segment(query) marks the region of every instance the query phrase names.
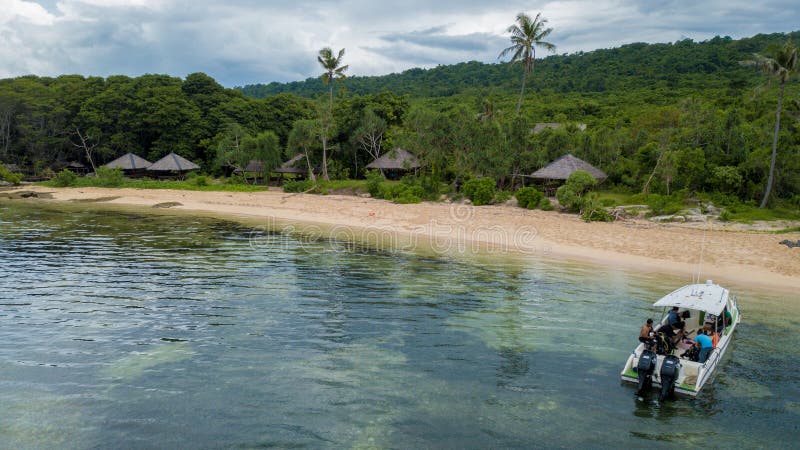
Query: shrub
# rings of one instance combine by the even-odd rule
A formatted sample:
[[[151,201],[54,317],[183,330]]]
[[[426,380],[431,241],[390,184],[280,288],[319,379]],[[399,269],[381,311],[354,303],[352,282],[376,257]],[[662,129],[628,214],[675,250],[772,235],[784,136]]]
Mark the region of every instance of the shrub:
[[[12,184],[17,185],[21,182],[22,178],[21,174],[14,173],[9,170],[5,165],[0,164],[0,179]]]
[[[556,195],[562,207],[571,212],[580,212],[585,208],[584,194],[596,185],[597,181],[592,175],[587,172],[582,170],[578,170],[570,175],[565,184],[558,188]]]
[[[582,170],[579,170],[572,173],[568,178],[566,184],[572,186],[578,195],[582,194],[597,185],[597,180],[593,176],[587,172]]]
[[[73,186],[76,184],[78,176],[74,173],[68,169],[64,169],[56,175],[53,179],[53,184],[58,187],[64,187]]]
[[[562,208],[564,208],[572,212],[579,212],[583,206],[582,197],[577,194],[572,186],[566,184],[561,186],[557,189],[556,196]]]
[[[402,182],[400,183],[394,183],[384,186],[381,193],[382,198],[399,203],[417,203],[421,202],[424,195],[424,191],[422,187],[418,185],[410,185]]]
[[[310,180],[290,180],[292,181],[287,181],[283,184],[283,188],[284,192],[297,193],[305,192],[309,190],[313,186],[313,182]]]
[[[250,184],[246,182],[248,181],[241,175],[239,174],[233,174],[231,177],[225,180],[225,184],[230,185],[245,185]]]
[[[464,184],[463,191],[465,196],[471,200],[474,205],[478,206],[487,204],[491,202],[495,196],[495,190],[496,182],[491,178],[480,178],[476,179],[470,179]]]
[[[383,175],[377,170],[371,170],[366,172],[366,188],[371,197],[376,198],[381,198],[381,192],[382,184],[385,179]]]
[[[554,207],[551,202],[547,197],[543,196],[538,206],[541,210],[546,211],[550,211],[554,210]]]
[[[731,220],[732,216],[731,212],[726,209],[723,209],[720,213],[718,217],[719,221],[727,222]]]
[[[675,214],[684,208],[683,200],[680,195],[668,196],[664,196],[657,194],[650,194],[647,198],[646,202],[653,215],[668,215]]]
[[[513,195],[510,191],[506,190],[499,190],[501,191],[497,191],[493,200],[493,203],[504,203],[511,199]]]
[[[210,185],[210,181],[208,177],[205,175],[199,175],[194,177],[191,181],[194,185],[201,187]]]
[[[533,209],[539,207],[543,199],[545,198],[543,193],[534,187],[523,187],[516,191],[514,195],[516,198],[519,206],[524,208]]]
[[[122,172],[120,169],[116,168],[99,167],[96,171],[96,185],[102,187],[118,187],[122,185],[124,181],[124,177]]]

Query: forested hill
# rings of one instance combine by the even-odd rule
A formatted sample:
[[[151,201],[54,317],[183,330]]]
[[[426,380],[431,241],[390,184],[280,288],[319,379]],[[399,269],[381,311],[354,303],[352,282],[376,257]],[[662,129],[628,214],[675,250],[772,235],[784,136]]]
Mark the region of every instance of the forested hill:
[[[739,61],[750,58],[753,52],[762,52],[766,48],[782,45],[789,37],[800,42],[800,31],[789,33],[760,34],[753,37],[736,40],[726,37],[718,37],[698,43],[688,39],[673,43],[661,44],[634,43],[616,48],[549,56],[537,63],[530,89],[557,93],[574,92],[599,92],[651,88],[681,88],[700,89],[730,87],[742,87],[758,76],[755,72],[740,66]],[[505,63],[487,64],[473,61],[428,69],[411,69],[403,72],[381,76],[352,76],[345,81],[345,89],[352,94],[372,94],[384,91],[415,97],[439,97],[474,91],[485,93],[498,92],[507,93],[519,88],[520,69]],[[317,77],[298,82],[261,84],[238,87],[246,96],[261,98],[280,93],[292,93],[307,97],[315,97],[323,91]]]

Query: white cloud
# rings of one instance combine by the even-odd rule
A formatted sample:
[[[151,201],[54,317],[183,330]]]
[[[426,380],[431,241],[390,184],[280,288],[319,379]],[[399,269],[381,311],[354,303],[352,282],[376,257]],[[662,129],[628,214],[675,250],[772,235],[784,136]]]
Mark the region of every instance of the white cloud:
[[[615,46],[626,43],[675,41],[685,36],[700,40],[719,34],[740,37],[763,32],[788,31],[795,27],[800,5],[787,1],[744,2],[740,0],[696,2],[680,0],[559,0],[534,3],[512,0],[501,3],[472,0],[442,0],[435,2],[412,0],[392,5],[367,0],[325,1],[297,0],[293,2],[241,0],[222,3],[203,0],[0,0],[0,78],[25,74],[56,75],[69,72],[90,75],[165,73],[181,76],[197,71],[205,72],[227,85],[302,79],[319,74],[315,54],[321,47],[347,48],[346,61],[353,75],[382,74],[418,66],[427,67],[469,60],[494,61],[507,42],[505,30],[520,10],[535,14],[540,9],[555,30],[549,39],[558,46],[558,53]]]

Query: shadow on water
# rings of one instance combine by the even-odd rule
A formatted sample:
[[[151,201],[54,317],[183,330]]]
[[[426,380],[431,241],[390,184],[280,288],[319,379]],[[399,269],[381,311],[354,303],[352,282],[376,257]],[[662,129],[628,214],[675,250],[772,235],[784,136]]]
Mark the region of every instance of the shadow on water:
[[[490,261],[377,251],[369,247],[258,231],[255,246],[250,228],[215,219],[28,208],[0,207],[0,316],[9,345],[0,347],[0,440],[14,447],[112,447],[123,441],[134,447],[526,447],[542,445],[569,447],[697,446],[785,446],[786,435],[798,436],[797,312],[797,304],[750,291],[739,294],[746,315],[715,382],[698,398],[658,403],[654,394],[639,402],[631,385],[619,385],[619,370],[633,345],[642,319],[652,315],[651,302],[685,280],[579,265],[501,259]]]

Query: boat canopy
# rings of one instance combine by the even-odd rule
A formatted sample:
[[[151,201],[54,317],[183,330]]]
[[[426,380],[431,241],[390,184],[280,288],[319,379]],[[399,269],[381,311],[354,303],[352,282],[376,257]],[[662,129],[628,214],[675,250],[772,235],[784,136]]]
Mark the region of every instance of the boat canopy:
[[[706,284],[695,284],[684,286],[665,296],[653,305],[657,307],[668,307],[677,306],[683,308],[704,311],[709,314],[720,315],[726,306],[729,295],[729,291],[709,280]]]

